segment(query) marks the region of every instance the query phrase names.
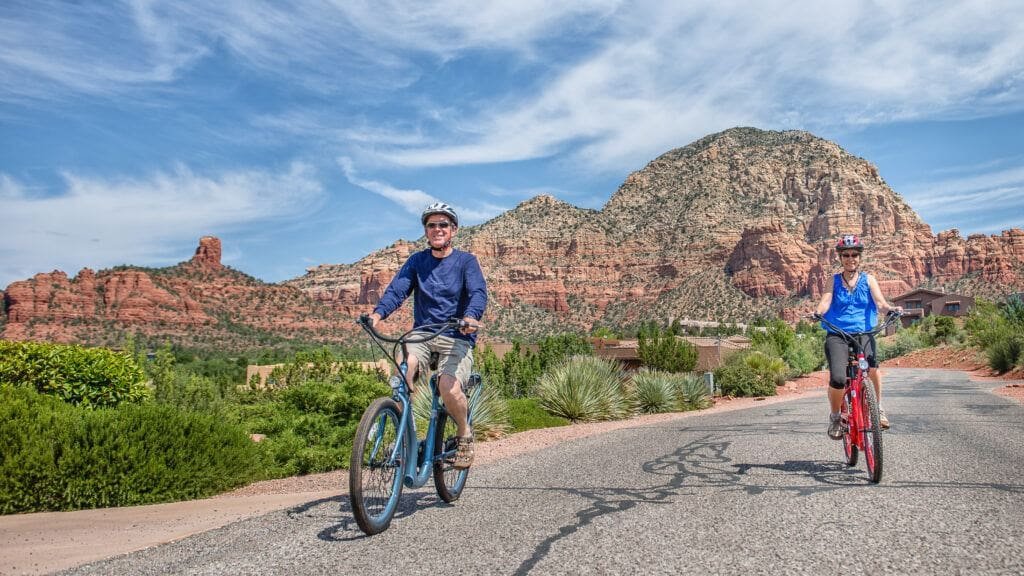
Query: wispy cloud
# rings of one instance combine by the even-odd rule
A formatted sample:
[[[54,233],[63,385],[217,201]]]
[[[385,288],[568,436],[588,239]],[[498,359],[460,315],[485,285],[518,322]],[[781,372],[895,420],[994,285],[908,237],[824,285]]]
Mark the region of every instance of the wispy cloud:
[[[1024,167],[1014,167],[1008,169],[949,179],[911,184],[905,187],[905,196],[908,202],[927,221],[935,224],[937,228],[966,227],[980,232],[995,233],[1010,228],[1020,228],[1023,223],[1019,215],[1024,214]],[[963,169],[976,169],[976,166]]]
[[[954,117],[1020,109],[1024,104],[1020,62],[1024,55],[1024,38],[1017,23],[1024,18],[1024,4],[1009,2],[983,9],[972,3],[929,7],[912,2],[879,5],[765,2],[752,5],[717,5],[715,9],[689,4],[641,3],[615,13],[607,24],[610,31],[597,49],[555,70],[536,90],[483,103],[478,114],[462,118],[436,146],[384,147],[382,156],[400,165],[431,166],[522,160],[565,153],[595,169],[627,170],[667,149],[711,132],[737,125],[785,128],[879,123],[928,117]]]
[[[421,190],[415,189],[400,189],[383,182],[361,178],[358,174],[350,158],[342,157],[338,161],[348,181],[354,185],[379,195],[393,202],[409,213],[419,217],[424,209],[431,204],[442,200]],[[446,201],[454,208],[459,216],[461,224],[465,225],[478,223],[491,218],[507,210],[508,208],[484,201],[478,201],[475,206]]]
[[[210,176],[196,174],[183,165],[170,172],[154,174],[145,180],[103,180],[70,173],[64,174],[67,189],[58,196],[30,197],[7,175],[0,176],[0,193],[4,194],[4,208],[0,213],[0,286],[42,270],[60,268],[73,273],[80,266],[99,268],[125,263],[144,265],[167,265],[182,260],[179,246],[192,244],[201,235],[222,233],[255,223],[299,219],[316,210],[323,200],[323,189],[309,166],[296,162],[285,172],[239,171]]]

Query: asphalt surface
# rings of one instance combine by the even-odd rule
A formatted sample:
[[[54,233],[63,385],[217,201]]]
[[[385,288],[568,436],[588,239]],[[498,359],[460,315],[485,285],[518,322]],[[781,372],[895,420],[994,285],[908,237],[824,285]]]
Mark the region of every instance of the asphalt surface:
[[[60,574],[594,574],[974,574],[1024,574],[1024,406],[990,393],[991,383],[971,382],[963,372],[888,369],[885,404],[894,426],[884,436],[884,474],[880,485],[869,484],[863,462],[850,469],[841,460],[842,445],[825,437],[826,406],[821,396],[606,433],[475,468],[463,497],[453,505],[441,504],[430,487],[406,491],[390,530],[373,537],[363,536],[353,521],[347,500],[340,497],[321,499],[149,549],[66,571]]]

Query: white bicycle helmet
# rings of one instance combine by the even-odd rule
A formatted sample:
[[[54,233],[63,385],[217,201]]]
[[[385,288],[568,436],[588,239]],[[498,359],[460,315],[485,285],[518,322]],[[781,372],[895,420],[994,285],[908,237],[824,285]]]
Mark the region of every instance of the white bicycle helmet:
[[[435,202],[427,207],[423,212],[421,216],[421,222],[425,227],[428,217],[433,214],[442,214],[448,217],[451,221],[453,225],[457,227],[459,225],[457,215],[453,208],[447,204],[442,202]]]

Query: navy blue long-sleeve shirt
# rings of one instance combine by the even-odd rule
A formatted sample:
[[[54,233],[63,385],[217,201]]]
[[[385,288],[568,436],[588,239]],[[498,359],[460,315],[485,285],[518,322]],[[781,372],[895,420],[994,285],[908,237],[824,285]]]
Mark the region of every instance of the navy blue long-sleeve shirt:
[[[414,327],[444,322],[451,318],[469,317],[478,320],[482,318],[487,302],[486,283],[476,257],[469,253],[455,249],[445,258],[435,258],[428,248],[410,256],[399,272],[392,280],[373,311],[383,319],[398,309],[407,297],[414,292]],[[453,330],[451,336],[470,341],[475,345],[476,333],[465,335]]]

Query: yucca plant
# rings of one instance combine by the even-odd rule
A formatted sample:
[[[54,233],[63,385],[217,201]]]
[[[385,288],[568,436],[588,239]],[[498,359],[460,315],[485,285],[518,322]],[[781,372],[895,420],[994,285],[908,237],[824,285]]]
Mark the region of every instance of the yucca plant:
[[[759,388],[765,391],[766,395],[774,395],[775,391],[775,386],[784,383],[784,378],[787,371],[787,367],[784,361],[780,358],[755,351],[748,355],[745,359],[745,363],[752,369],[760,383]]]
[[[682,411],[697,410],[709,407],[713,404],[712,400],[709,394],[708,386],[702,377],[696,374],[689,373],[677,375],[677,394],[679,402],[679,406]]]
[[[659,413],[673,411],[676,407],[678,398],[676,382],[677,378],[671,373],[656,370],[642,369],[632,376],[632,379],[636,410],[643,413]]]
[[[577,422],[589,422],[619,419],[629,416],[632,412],[629,398],[623,389],[624,375],[620,363],[591,356],[572,356],[545,372],[541,377],[535,391],[541,406],[550,413]]]
[[[499,390],[493,386],[487,386],[485,382],[479,395],[471,403],[470,407],[473,413],[473,434],[476,439],[492,439],[502,437],[509,429],[509,418],[507,405]],[[413,396],[413,413],[416,420],[417,431],[422,440],[426,432],[429,421],[431,405],[431,396],[429,390],[429,385],[418,385],[416,392]],[[473,395],[471,390],[470,395],[471,400]]]

